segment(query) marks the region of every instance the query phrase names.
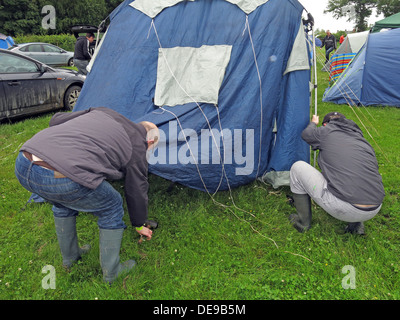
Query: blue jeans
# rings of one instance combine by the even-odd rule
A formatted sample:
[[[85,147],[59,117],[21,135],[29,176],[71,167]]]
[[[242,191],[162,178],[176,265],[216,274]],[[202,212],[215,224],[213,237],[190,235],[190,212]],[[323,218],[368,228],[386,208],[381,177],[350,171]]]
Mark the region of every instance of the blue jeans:
[[[127,228],[122,219],[124,213],[122,196],[107,181],[103,181],[96,189],[90,189],[79,184],[68,178],[54,178],[54,171],[35,165],[30,161],[20,152],[16,160],[15,169],[15,174],[21,185],[30,192],[37,194],[49,202],[53,204],[53,213],[55,217],[64,217],[77,216],[79,211],[91,213],[98,217],[98,226],[102,229],[116,229]]]
[[[334,49],[334,47],[330,47],[330,48],[326,50],[326,62],[328,62],[330,58],[330,56],[329,58],[330,54]]]

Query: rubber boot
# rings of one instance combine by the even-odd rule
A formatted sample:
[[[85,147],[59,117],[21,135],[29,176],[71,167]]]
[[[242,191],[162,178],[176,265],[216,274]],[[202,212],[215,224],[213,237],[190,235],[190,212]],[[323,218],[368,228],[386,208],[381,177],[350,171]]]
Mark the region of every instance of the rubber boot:
[[[303,232],[309,230],[311,227],[312,212],[311,211],[311,200],[308,194],[293,194],[294,205],[297,211],[297,214],[290,214],[289,219],[293,225],[299,232]]]
[[[76,227],[76,216],[62,218],[58,217],[54,217],[56,232],[63,260],[63,266],[68,269],[77,261],[81,259],[81,255],[87,253],[90,249],[90,245],[85,245],[80,248],[78,242]]]
[[[119,255],[124,229],[100,229],[99,239],[100,255],[100,261],[103,273],[103,278],[105,282],[112,283],[120,274],[128,271],[133,268],[137,263],[133,260],[129,260],[121,264]]]
[[[345,232],[348,233],[356,234],[361,235],[365,235],[365,231],[363,222],[355,222],[353,223],[348,223],[348,224],[345,229]]]

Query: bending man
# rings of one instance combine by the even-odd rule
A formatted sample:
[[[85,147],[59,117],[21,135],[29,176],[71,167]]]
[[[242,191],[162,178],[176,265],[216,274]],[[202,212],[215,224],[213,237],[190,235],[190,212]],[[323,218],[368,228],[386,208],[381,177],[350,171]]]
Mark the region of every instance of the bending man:
[[[340,220],[349,222],[346,231],[361,234],[365,233],[363,222],[372,218],[378,213],[381,208],[385,194],[381,176],[378,170],[378,165],[374,150],[364,137],[361,130],[355,123],[336,111],[325,116],[321,127],[317,127],[320,118],[314,115],[311,122],[302,133],[302,138],[315,150],[319,150],[318,164],[322,171],[320,172],[306,162],[300,161],[294,163],[290,171],[290,187],[293,194],[294,204],[298,214],[290,214],[290,219],[297,230],[302,232],[311,228],[311,204],[310,197],[329,214]]]
[[[138,233],[151,239],[152,231],[143,226],[148,214],[148,165],[146,157],[147,150],[154,147],[158,140],[159,134],[157,127],[149,122],[134,123],[115,111],[104,107],[100,107],[77,112],[55,114],[50,121],[50,126],[35,135],[22,146],[16,162],[15,173],[22,186],[53,204],[53,211],[57,236],[63,259],[63,265],[68,268],[76,261],[80,259],[84,250],[79,248],[76,230],[76,217],[79,211],[91,213],[98,217],[100,257],[104,280],[111,283],[123,271],[131,269],[136,263],[133,259],[120,264],[119,255],[123,232],[126,226],[122,218],[124,213],[122,196],[105,180],[116,180],[125,179],[125,196],[131,224],[135,227]]]

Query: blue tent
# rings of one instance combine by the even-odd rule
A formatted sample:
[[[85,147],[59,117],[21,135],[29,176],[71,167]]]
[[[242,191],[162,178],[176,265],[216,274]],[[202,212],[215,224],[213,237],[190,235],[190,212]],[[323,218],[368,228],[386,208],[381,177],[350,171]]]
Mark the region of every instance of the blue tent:
[[[276,181],[274,185],[288,185],[288,171],[293,163],[298,160],[309,161],[309,148],[299,135],[309,122],[309,103],[310,59],[302,18],[303,6],[296,0],[259,0],[255,1],[209,0],[184,1],[180,0],[126,0],[110,16],[110,24],[88,68],[90,70],[74,110],[78,111],[92,107],[105,106],[113,109],[135,122],[150,121],[159,126],[161,137],[157,150],[149,158],[149,172],[189,187],[210,192],[232,188],[251,182],[260,177],[271,175],[272,179],[283,177],[282,183]]]
[[[400,107],[400,61],[398,57],[400,50],[400,29],[395,29],[377,33],[370,33],[365,44],[358,52],[356,56],[337,80],[331,87],[327,88],[324,94],[323,101],[328,102],[333,102],[339,104],[362,105],[374,105],[393,106]]]
[[[1,33],[0,34],[0,48],[3,49],[7,49],[15,44],[13,38],[11,36],[7,36]]]

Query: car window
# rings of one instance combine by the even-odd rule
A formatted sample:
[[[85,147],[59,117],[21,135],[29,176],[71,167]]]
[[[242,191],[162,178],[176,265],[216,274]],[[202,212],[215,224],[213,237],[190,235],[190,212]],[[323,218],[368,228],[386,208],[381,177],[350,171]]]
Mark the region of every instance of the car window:
[[[27,46],[27,51],[32,52],[41,52],[43,51],[41,45],[39,44],[34,44]]]
[[[38,66],[33,62],[27,59],[13,55],[4,53],[0,53],[0,73],[7,73],[5,74],[14,73],[25,73],[38,72]]]
[[[18,50],[24,52],[28,52],[28,46],[24,46],[26,47],[22,47]]]
[[[47,45],[43,45],[43,48],[45,52],[55,52],[59,53],[60,52],[60,48],[54,47],[56,46]]]

